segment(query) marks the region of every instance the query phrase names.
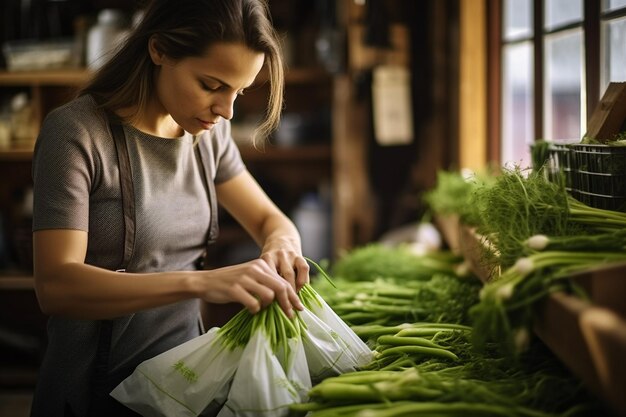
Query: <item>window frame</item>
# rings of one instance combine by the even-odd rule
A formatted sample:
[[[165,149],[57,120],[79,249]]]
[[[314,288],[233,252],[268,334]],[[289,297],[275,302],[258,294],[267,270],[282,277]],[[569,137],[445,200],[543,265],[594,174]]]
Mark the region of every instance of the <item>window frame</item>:
[[[487,0],[488,63],[487,67],[488,87],[487,140],[487,158],[490,163],[501,164],[502,139],[502,67],[503,63],[502,56],[503,47],[514,42],[505,42],[502,35],[503,23],[503,0]],[[586,116],[588,120],[600,101],[601,91],[601,22],[626,16],[626,7],[602,13],[602,0],[583,0],[583,18],[582,22],[585,74],[583,85],[586,95]],[[533,127],[534,141],[544,136],[544,89],[545,85],[544,74],[545,61],[544,50],[544,40],[546,35],[581,26],[580,23],[560,25],[547,30],[543,26],[545,0],[533,0],[533,34],[527,38],[533,43]]]

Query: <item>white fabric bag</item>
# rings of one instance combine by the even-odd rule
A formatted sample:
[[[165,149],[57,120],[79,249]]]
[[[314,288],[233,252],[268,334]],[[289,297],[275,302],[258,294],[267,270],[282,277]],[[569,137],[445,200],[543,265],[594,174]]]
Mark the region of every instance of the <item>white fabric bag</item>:
[[[217,417],[283,417],[289,415],[289,405],[301,402],[302,389],[308,391],[311,387],[310,378],[307,382],[308,370],[303,375],[299,369],[294,372],[285,372],[278,358],[273,352],[268,339],[261,328],[254,332],[245,348],[231,386],[227,401]],[[300,360],[297,349],[292,356],[294,361]],[[290,381],[290,376],[295,379]],[[301,386],[296,387],[294,383]]]
[[[345,343],[347,348],[355,359],[356,366],[361,367],[366,365],[372,361],[374,357],[374,352],[358,336],[334,311],[325,301],[324,299],[315,292],[311,291],[315,296],[315,302],[310,304],[309,309],[314,314],[340,337]]]
[[[223,346],[218,332],[219,328],[215,327],[204,334],[141,363],[130,376],[123,381],[111,392],[111,396],[139,414],[152,417],[190,417],[215,415],[225,401],[229,391],[229,386],[233,378],[243,352],[243,348],[229,349]]]
[[[298,337],[299,338],[292,338],[288,341],[291,357],[285,358],[283,361],[284,354],[279,354],[278,357],[281,364],[286,373],[287,378],[297,392],[299,397],[299,402],[303,403],[308,401],[308,393],[312,387],[311,377],[310,377],[307,359],[302,338]]]
[[[308,309],[304,309],[305,310],[298,312],[307,330],[302,332],[302,338],[310,375],[312,382],[316,383],[327,377],[339,375],[346,372],[351,372],[357,370],[358,365],[356,359],[349,350],[347,344],[339,335]]]

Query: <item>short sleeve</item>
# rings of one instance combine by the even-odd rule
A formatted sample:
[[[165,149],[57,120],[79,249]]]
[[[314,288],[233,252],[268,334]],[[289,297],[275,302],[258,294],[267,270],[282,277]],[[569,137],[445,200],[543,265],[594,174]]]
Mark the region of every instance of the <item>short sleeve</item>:
[[[226,120],[222,120],[216,127],[211,135],[211,140],[214,152],[213,153],[215,160],[215,184],[222,183],[234,177],[245,169],[245,165],[242,159],[238,148],[232,137],[230,121]]]
[[[66,107],[51,112],[44,121],[34,151],[32,171],[34,185],[33,230],[52,229],[74,229],[88,231],[90,190],[93,182],[95,167],[89,132],[77,115]]]

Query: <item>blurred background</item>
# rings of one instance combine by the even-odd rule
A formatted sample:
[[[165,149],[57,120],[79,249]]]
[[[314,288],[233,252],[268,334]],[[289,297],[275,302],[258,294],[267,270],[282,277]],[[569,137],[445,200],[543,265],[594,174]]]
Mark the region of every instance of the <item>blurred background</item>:
[[[282,38],[287,67],[284,115],[279,129],[268,140],[263,151],[252,148],[248,136],[259,118],[269,91],[264,83],[236,101],[233,135],[249,169],[277,204],[293,219],[302,232],[305,255],[315,260],[331,259],[356,246],[389,238],[406,239],[427,213],[421,195],[434,186],[438,169],[476,169],[508,163],[529,164],[529,145],[538,138],[564,143],[580,140],[590,111],[595,107],[609,82],[626,78],[626,54],[623,49],[626,33],[626,0],[269,0],[273,21]],[[34,143],[43,118],[52,109],[68,101],[140,19],[145,1],[101,0],[3,0],[0,4],[0,272],[0,415],[19,415],[6,404],[28,407],[45,341],[45,319],[39,311],[33,290],[31,225],[32,197],[30,165]],[[248,260],[258,255],[258,249],[226,212],[221,214],[221,233],[209,256],[211,267]]]

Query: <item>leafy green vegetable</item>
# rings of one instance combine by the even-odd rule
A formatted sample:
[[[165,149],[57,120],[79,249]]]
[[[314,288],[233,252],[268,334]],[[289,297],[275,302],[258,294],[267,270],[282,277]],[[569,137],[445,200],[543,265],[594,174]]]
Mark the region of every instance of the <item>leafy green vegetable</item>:
[[[532,165],[533,169],[539,169],[545,166],[548,161],[550,156],[550,152],[551,142],[544,140],[538,140],[533,143],[531,147],[531,157]]]
[[[339,258],[332,267],[332,275],[337,279],[342,279],[348,281],[370,281],[380,278],[391,277],[402,281],[429,280],[434,274],[443,273],[454,275],[456,265],[461,262],[461,258],[450,253],[438,253],[426,255],[417,255],[404,246],[392,247],[377,243],[372,243],[352,250]]]
[[[626,213],[622,213],[590,207],[572,198],[561,184],[550,182],[543,176],[541,170],[535,171],[522,170],[517,168],[505,169],[490,187],[477,188],[472,198],[472,206],[476,212],[475,218],[481,218],[477,225],[477,231],[487,239],[496,250],[497,259],[485,253],[486,259],[505,269],[511,267],[519,257],[532,253],[527,245],[528,239],[536,235],[547,235],[553,240],[561,240],[561,247],[566,246],[568,241],[573,245],[580,245],[581,237],[602,233],[613,236],[612,243],[626,226]]]
[[[443,274],[436,274],[429,279],[413,281],[391,278],[382,278],[372,281],[350,281],[338,278],[334,279],[336,289],[320,282],[316,286],[318,290],[341,318],[351,325],[370,324],[397,325],[402,323],[420,321],[434,322],[469,323],[468,308],[478,302],[478,293],[482,285],[476,278],[464,278]]]
[[[472,218],[475,214],[469,205],[474,191],[478,188],[489,187],[493,180],[494,176],[491,170],[483,172],[464,175],[458,171],[446,171],[442,170],[437,173],[437,179],[436,186],[423,194],[422,199],[434,213],[446,215],[454,214],[458,215],[465,223],[473,223]]]

